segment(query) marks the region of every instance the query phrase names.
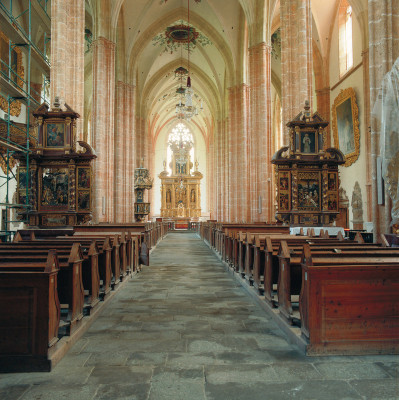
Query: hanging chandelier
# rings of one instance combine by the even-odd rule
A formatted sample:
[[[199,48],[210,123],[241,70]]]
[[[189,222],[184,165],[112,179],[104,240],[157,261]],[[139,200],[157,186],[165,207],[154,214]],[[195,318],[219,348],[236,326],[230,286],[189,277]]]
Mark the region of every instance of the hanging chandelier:
[[[186,164],[188,156],[194,144],[192,135],[187,127],[183,123],[179,123],[171,132],[169,136],[168,143],[175,156],[175,161],[180,165]]]

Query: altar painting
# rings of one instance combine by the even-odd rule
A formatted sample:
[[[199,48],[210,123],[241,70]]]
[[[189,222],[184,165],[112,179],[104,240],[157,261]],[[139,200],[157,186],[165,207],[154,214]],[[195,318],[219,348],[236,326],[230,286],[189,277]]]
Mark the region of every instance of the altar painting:
[[[298,183],[298,210],[307,210],[312,211],[320,209],[320,187],[318,179],[308,178],[310,179],[300,179]]]
[[[69,181],[68,168],[43,168],[42,181],[41,204],[44,206],[68,206]]]
[[[65,126],[64,123],[49,123],[47,124],[46,133],[46,147],[64,147],[65,145],[65,137],[64,130]]]

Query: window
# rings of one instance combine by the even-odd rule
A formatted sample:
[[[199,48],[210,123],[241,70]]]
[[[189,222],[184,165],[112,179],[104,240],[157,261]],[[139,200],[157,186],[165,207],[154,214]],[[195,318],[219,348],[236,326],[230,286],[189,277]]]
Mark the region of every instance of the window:
[[[353,53],[352,30],[352,7],[349,5],[348,0],[342,0],[340,5],[339,12],[339,54],[340,76],[344,75],[348,71],[353,67]]]

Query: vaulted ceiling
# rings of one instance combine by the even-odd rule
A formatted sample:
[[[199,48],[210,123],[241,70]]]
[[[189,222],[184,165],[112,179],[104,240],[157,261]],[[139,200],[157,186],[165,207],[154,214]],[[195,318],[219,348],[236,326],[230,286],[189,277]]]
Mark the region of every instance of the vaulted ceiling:
[[[181,66],[189,69],[194,93],[194,103],[198,108],[203,104],[203,110],[191,120],[190,126],[194,134],[201,133],[207,141],[212,132],[214,124],[223,117],[229,87],[248,82],[244,49],[258,41],[270,41],[270,36],[279,26],[279,0],[112,0],[110,10],[112,16],[109,29],[110,35],[117,43],[117,79],[136,85],[138,105],[136,110],[139,116],[146,119],[149,133],[155,140],[161,130],[167,128],[176,123],[175,107],[181,97],[175,92],[181,82],[175,77],[174,70]],[[332,23],[338,8],[339,0],[312,0],[314,41],[324,57],[328,54]],[[165,50],[165,30],[170,26],[189,23],[194,27],[207,44],[190,45],[190,58],[186,46]],[[272,75],[280,76],[280,59],[272,61]],[[367,0],[351,0],[356,8],[366,7]],[[92,7],[96,0],[88,0],[88,5]],[[264,33],[259,22],[266,27]],[[183,86],[187,82],[184,77]],[[102,3],[106,0],[97,0]]]

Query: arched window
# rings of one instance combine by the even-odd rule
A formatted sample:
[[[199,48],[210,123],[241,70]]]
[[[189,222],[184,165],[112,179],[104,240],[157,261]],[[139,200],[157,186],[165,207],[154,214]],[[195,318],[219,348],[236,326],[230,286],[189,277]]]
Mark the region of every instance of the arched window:
[[[341,0],[339,11],[339,54],[340,76],[344,75],[348,71],[353,67],[353,53],[352,30],[352,8],[348,2],[348,0]]]

